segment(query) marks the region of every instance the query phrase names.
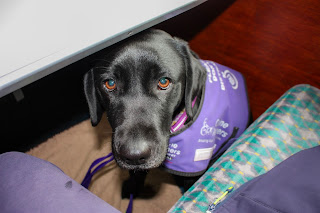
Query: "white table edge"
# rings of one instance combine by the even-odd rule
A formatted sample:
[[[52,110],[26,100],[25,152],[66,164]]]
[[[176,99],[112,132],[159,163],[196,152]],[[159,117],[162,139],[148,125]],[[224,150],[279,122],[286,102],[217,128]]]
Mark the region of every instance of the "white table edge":
[[[183,6],[153,19],[145,22],[139,25],[104,40],[97,42],[92,45],[77,51],[73,51],[69,49],[65,49],[52,54],[12,72],[0,77],[0,98],[15,91],[48,75],[88,56],[103,49],[129,37],[153,26],[164,21],[174,17],[201,4],[208,0],[197,0]],[[15,74],[14,80],[11,75]]]

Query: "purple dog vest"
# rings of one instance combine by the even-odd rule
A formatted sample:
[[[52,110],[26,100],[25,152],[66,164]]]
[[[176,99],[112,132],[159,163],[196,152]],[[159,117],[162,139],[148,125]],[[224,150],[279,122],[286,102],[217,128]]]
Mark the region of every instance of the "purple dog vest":
[[[172,134],[169,142],[167,154],[164,164],[165,168],[171,173],[184,176],[196,176],[202,174],[207,168],[211,160],[216,158],[228,148],[244,131],[248,125],[249,117],[249,109],[245,81],[242,75],[238,72],[222,65],[210,61],[200,60],[201,64],[207,69],[207,79],[201,109],[197,116],[191,125],[183,126],[186,119],[185,112],[180,113],[181,117],[175,120],[171,130]]]

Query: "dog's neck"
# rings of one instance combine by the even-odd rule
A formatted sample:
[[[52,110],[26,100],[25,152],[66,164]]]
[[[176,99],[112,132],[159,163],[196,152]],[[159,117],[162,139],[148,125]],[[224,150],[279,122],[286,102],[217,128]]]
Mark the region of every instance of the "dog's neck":
[[[189,118],[188,118],[186,113],[184,101],[183,101],[177,109],[174,114],[173,120],[170,131],[172,133],[176,132],[186,125],[193,120]],[[198,114],[199,106],[200,108],[202,97],[201,91],[194,99],[192,103],[192,109],[194,113],[192,114]]]
[[[188,119],[187,114],[185,109],[183,109],[178,115],[177,114],[173,120],[170,131],[172,133],[177,131],[183,127],[187,120]],[[197,98],[196,96],[192,103],[192,108],[193,108],[196,102]]]

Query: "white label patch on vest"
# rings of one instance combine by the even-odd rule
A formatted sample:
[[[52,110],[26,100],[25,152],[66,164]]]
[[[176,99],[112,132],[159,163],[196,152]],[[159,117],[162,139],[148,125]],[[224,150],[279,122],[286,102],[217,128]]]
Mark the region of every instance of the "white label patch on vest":
[[[194,161],[199,161],[211,159],[214,148],[215,150],[216,145],[216,143],[212,148],[196,149],[195,154]]]

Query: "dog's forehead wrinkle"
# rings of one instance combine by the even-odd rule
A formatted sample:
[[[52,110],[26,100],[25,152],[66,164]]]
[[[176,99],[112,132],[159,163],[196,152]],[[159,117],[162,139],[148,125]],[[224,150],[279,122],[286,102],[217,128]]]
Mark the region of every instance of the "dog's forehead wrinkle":
[[[167,66],[168,70],[171,68],[177,68],[183,66],[183,60],[181,56],[176,49],[171,47],[170,43],[165,39],[155,39],[150,42],[142,41],[131,44],[125,47],[120,52],[117,61],[122,62],[127,59],[133,60],[136,66],[140,65],[147,61],[150,62],[159,63],[163,66]]]
[[[170,40],[172,40],[172,38],[162,39],[156,40],[145,45],[148,45],[150,49],[154,50],[153,51],[158,53],[158,60],[162,61],[162,62],[170,67],[181,67],[184,61],[177,49],[172,47]]]
[[[119,52],[118,57],[116,57],[115,63],[123,63],[123,61],[127,61],[128,59],[133,60],[131,61],[135,63],[135,65],[142,61],[146,60],[150,60],[157,61],[158,59],[157,53],[153,51],[146,47],[142,45],[134,44],[136,45],[130,45],[124,48],[123,49],[123,50]]]

